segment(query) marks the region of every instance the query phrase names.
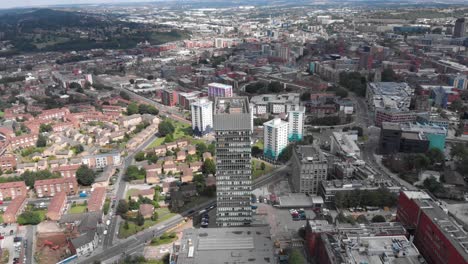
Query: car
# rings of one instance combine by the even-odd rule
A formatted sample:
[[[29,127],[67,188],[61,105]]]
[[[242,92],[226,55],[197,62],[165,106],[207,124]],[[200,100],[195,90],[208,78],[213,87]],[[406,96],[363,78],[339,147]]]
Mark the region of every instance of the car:
[[[4,239],[4,236],[2,235],[0,235],[0,240]]]

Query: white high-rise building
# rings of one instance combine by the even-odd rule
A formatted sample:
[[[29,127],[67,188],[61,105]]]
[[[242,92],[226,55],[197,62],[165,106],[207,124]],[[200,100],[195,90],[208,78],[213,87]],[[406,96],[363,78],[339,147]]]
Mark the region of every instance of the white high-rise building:
[[[289,126],[288,131],[288,138],[289,142],[300,141],[303,139],[304,116],[305,110],[303,106],[298,106],[297,105],[296,110],[290,110],[288,113],[288,122]]]
[[[194,135],[201,136],[205,135],[213,130],[213,103],[205,98],[202,98],[197,100],[191,104],[192,122],[192,127]]]
[[[282,121],[279,117],[269,121],[263,124],[264,128],[264,156],[268,158],[276,160],[283,150],[287,147],[288,141],[288,122]]]

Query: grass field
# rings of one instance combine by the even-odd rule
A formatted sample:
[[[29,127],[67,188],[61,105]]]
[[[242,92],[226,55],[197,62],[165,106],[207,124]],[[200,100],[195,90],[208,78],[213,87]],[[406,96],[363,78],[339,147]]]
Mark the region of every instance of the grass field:
[[[252,174],[253,180],[272,171],[274,168],[272,165],[267,162],[255,159],[252,159],[252,164],[253,172]],[[261,165],[262,161],[265,165],[265,169],[263,170],[261,169]]]
[[[141,226],[136,225],[136,223],[132,221],[128,221],[129,226],[128,230],[124,228],[124,221],[122,221],[120,226],[119,229],[118,237],[121,238],[126,238],[139,232],[154,225],[169,219],[177,214],[172,213],[166,208],[160,208],[155,210],[158,214],[159,216],[157,221],[154,221],[150,219],[146,219],[144,224],[145,225]]]
[[[0,216],[0,223],[3,223],[3,213],[1,213]]]
[[[70,208],[69,213],[74,214],[82,213],[86,211],[87,207],[86,205],[76,205],[78,206],[71,207],[71,210]]]
[[[150,245],[153,246],[157,246],[171,243],[176,240],[178,238],[175,232],[169,233],[165,232],[161,237],[155,238],[151,241]]]
[[[188,137],[189,135],[189,130],[191,130],[191,125],[172,120],[170,120],[173,125],[175,129],[175,131],[173,134],[174,140],[177,140],[187,136],[187,138],[187,139],[191,139]],[[153,148],[162,145],[164,142],[164,137],[162,137],[154,140],[148,147],[149,148]]]

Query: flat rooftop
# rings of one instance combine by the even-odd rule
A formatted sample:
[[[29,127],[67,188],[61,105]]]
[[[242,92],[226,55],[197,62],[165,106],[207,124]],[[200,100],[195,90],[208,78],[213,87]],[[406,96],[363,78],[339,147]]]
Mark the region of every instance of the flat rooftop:
[[[176,246],[177,259],[175,263],[180,264],[219,264],[217,263],[230,264],[247,263],[264,264],[275,263],[274,250],[268,225],[263,227],[218,228],[198,229],[188,229],[184,230],[180,245]]]
[[[233,131],[240,130],[252,130],[253,123],[253,119],[252,119],[248,97],[218,97],[215,99],[214,114],[213,119],[214,129],[217,130]]]
[[[398,96],[409,96],[412,94],[413,90],[407,83],[401,82],[403,83],[391,82],[371,82],[373,83],[369,83],[369,87],[371,88],[374,95]]]
[[[297,146],[295,150],[297,155],[303,164],[304,163],[310,163],[321,162],[325,160],[323,153],[314,145],[299,145],[301,146]]]

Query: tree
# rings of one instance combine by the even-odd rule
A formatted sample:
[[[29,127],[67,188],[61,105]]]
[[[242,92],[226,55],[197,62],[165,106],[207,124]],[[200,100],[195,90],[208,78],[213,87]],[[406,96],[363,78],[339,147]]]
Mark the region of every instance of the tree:
[[[431,148],[426,154],[426,156],[430,159],[430,163],[433,164],[438,163],[442,163],[445,159],[444,153],[439,149],[437,148]]]
[[[202,172],[206,175],[212,174],[214,175],[216,171],[216,167],[214,161],[211,159],[206,159],[203,164],[202,168]]]
[[[455,111],[461,111],[463,107],[463,102],[459,99],[454,100],[452,103],[451,102],[450,108]]]
[[[147,78],[147,80],[153,80],[154,78],[154,76],[152,75],[148,75]]]
[[[196,151],[199,156],[202,156],[203,153],[207,152],[207,147],[205,143],[201,142],[196,144]]]
[[[141,152],[136,153],[135,155],[135,159],[137,162],[145,160],[145,152],[139,151]]]
[[[167,134],[171,134],[175,132],[175,129],[172,123],[173,122],[167,121],[169,120],[165,120],[160,123],[159,123],[158,127],[160,136],[166,136]]]
[[[430,160],[426,155],[422,154],[416,154],[413,160],[414,164],[414,167],[418,170],[423,170],[427,168],[430,164]]]
[[[159,217],[158,212],[154,211],[154,212],[151,218],[152,221],[157,221]]]
[[[371,221],[374,223],[379,223],[386,222],[386,220],[384,216],[380,215],[375,215],[372,219]]]
[[[424,187],[432,193],[439,193],[444,191],[444,189],[443,185],[439,182],[437,180],[435,177],[431,176],[431,177],[425,179],[423,182]]]
[[[133,85],[135,82],[135,80],[134,79],[130,79],[129,82],[129,83]]]
[[[284,163],[288,162],[292,156],[294,145],[295,144],[290,144],[282,151],[278,157],[278,160]]]
[[[127,115],[130,115],[137,114],[139,110],[138,105],[137,103],[134,102],[130,103],[127,107]]]
[[[272,93],[280,93],[283,89],[283,87],[280,82],[270,82],[268,86],[268,90]]]
[[[82,88],[80,84],[76,82],[73,82],[68,86],[72,89],[80,89]]]
[[[262,162],[260,168],[261,166],[261,170],[265,170],[266,166],[264,162]]]
[[[139,211],[136,217],[135,221],[138,226],[143,226],[145,222],[145,220],[143,216]]]
[[[125,221],[124,224],[123,228],[126,230],[130,229],[129,228],[129,224],[128,221]]]
[[[173,134],[167,134],[164,139],[164,143],[170,143],[175,141],[174,136],[173,138]]]
[[[71,146],[71,150],[75,153],[73,154],[78,154],[83,152],[84,150],[84,149],[83,145],[79,144],[77,145],[76,145],[72,147]]]
[[[79,184],[85,186],[89,186],[93,184],[95,180],[95,172],[86,165],[82,165],[77,169],[76,174],[76,178]]]
[[[301,94],[300,99],[302,101],[310,101],[311,97],[311,93],[309,92],[303,92],[305,93]]]
[[[40,133],[47,132],[51,132],[53,129],[51,124],[41,124],[39,130]]]
[[[258,147],[259,146],[253,146],[252,149],[252,156],[257,157],[261,156],[263,154],[263,150]]]
[[[26,211],[24,212],[18,216],[17,223],[21,225],[36,225],[40,223],[42,219],[41,218],[41,214],[40,216],[39,212],[31,211]]]
[[[381,78],[382,82],[394,82],[398,80],[398,78],[395,72],[391,68],[387,68],[382,71]]]
[[[450,154],[452,158],[455,158],[462,159],[468,156],[468,149],[462,144],[454,144],[451,149]]]
[[[26,185],[30,187],[30,188],[34,188],[34,184],[36,180],[42,180],[46,179],[61,178],[60,174],[56,173],[52,173],[51,171],[47,170],[42,170],[34,172],[27,170],[27,171],[23,173],[20,177],[24,182],[25,180]]]
[[[344,89],[340,88],[337,88],[335,91],[335,95],[341,97],[341,98],[345,98],[348,97],[348,91]]]
[[[123,216],[128,212],[129,208],[128,202],[124,199],[120,199],[122,200],[119,200],[116,210],[117,214],[120,214],[118,215]]]
[[[41,134],[39,134],[36,144],[36,147],[46,147],[47,143],[47,138]]]
[[[131,99],[129,94],[127,92],[123,91],[120,92],[120,97],[121,97],[126,100],[130,100]]]
[[[361,224],[365,224],[369,223],[369,222],[365,215],[361,214],[363,215],[359,215],[356,220],[357,222]]]

